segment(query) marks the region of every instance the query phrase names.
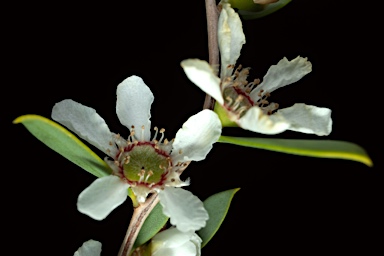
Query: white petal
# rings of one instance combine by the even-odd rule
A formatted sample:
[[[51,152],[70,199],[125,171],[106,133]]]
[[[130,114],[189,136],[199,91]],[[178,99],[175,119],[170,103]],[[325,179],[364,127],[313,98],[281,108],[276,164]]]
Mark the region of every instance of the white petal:
[[[213,97],[216,101],[222,105],[224,104],[224,101],[220,87],[220,79],[216,76],[214,71],[209,64],[205,61],[197,59],[189,59],[181,61],[181,65],[188,78],[203,91]]]
[[[196,246],[196,256],[200,256],[201,254],[201,247],[202,239],[195,233],[194,232],[191,238],[191,242]]]
[[[183,232],[174,227],[170,227],[170,228],[160,232],[160,233],[156,234],[152,239],[152,243],[161,245],[161,247],[165,247],[169,248],[180,247],[191,239],[193,232],[194,231],[187,232]]]
[[[332,129],[331,109],[325,108],[320,108],[315,106],[307,105],[301,103],[295,104],[291,107],[278,110],[274,115],[281,115],[290,125],[289,130],[305,133],[314,134],[321,136],[330,134]]]
[[[228,68],[228,65],[235,65],[238,58],[239,58],[241,49],[243,44],[245,44],[245,36],[243,32],[242,25],[241,21],[238,14],[230,7],[230,4],[224,3],[222,5],[222,10],[219,17],[218,24],[218,42],[220,51],[221,63],[221,73],[220,77],[223,78],[231,75],[234,68]]]
[[[190,117],[179,130],[176,135],[171,156],[174,163],[190,161],[199,161],[204,159],[211,149],[213,144],[218,140],[221,134],[221,123],[216,113],[206,109]]]
[[[277,134],[283,132],[289,128],[289,124],[281,116],[277,116],[271,115],[271,116],[264,114],[262,110],[259,107],[255,106],[246,111],[245,115],[238,120],[237,123],[241,128],[255,132],[266,134]]]
[[[102,244],[99,242],[94,240],[90,240],[88,241],[83,243],[83,244],[74,254],[74,256],[99,256],[101,253],[101,248]]]
[[[112,157],[116,155],[117,151],[115,144],[111,145],[110,144],[112,138],[112,134],[109,129],[103,118],[98,115],[94,109],[83,105],[72,100],[67,99],[57,103],[56,103],[52,110],[52,119],[62,124],[75,133],[80,137],[96,147],[108,155]]]
[[[260,98],[258,95],[260,90],[264,90],[263,95],[268,92],[272,92],[277,89],[293,83],[299,80],[304,76],[312,71],[312,64],[305,58],[299,56],[294,59],[290,61],[285,57],[279,61],[277,65],[272,65],[269,69],[267,73],[264,77],[262,83],[257,86],[250,94],[250,96],[255,102]]]
[[[79,194],[77,205],[78,210],[94,219],[99,220],[103,219],[114,209],[125,201],[127,197],[127,190],[129,185],[118,177],[113,175],[109,175],[101,178],[96,179],[94,182],[83,191]]]
[[[195,196],[190,192],[181,188],[165,187],[159,194],[160,202],[163,207],[163,212],[166,216],[170,217],[170,221],[172,225],[176,226],[176,228],[183,232],[194,231],[198,230],[205,226],[207,221],[209,217],[207,212],[204,207],[203,202],[199,198]]]
[[[136,137],[140,140],[150,141],[150,133],[151,125],[150,118],[151,116],[150,112],[151,104],[153,103],[154,97],[152,93],[148,87],[140,77],[136,76],[130,76],[118,85],[117,90],[117,97],[116,112],[121,123],[130,129],[133,125],[135,128]],[[141,130],[143,125],[145,129],[144,132],[144,138],[141,138]]]
[[[151,256],[195,256],[199,255],[196,252],[196,248],[192,242],[187,242],[187,243],[180,247],[176,248],[159,248],[157,251],[153,252],[152,252]]]

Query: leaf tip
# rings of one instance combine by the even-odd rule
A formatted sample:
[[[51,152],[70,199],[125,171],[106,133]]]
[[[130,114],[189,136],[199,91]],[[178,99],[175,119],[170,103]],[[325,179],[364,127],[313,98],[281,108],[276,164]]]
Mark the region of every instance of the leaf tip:
[[[28,115],[23,115],[18,117],[12,121],[13,124],[17,124],[22,123],[29,120],[34,119],[45,119],[42,117],[37,115],[31,114],[26,114]]]

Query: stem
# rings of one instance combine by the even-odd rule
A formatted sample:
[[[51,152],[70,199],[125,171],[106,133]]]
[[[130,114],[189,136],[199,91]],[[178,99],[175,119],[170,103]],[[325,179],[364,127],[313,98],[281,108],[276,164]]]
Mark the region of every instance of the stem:
[[[217,31],[219,11],[218,11],[215,0],[205,0],[206,6],[207,27],[208,37],[208,46],[209,60],[209,64],[213,67],[219,67],[219,52],[217,35]],[[210,95],[206,94],[205,100],[204,102],[203,109],[209,109],[213,110],[215,101],[211,97]]]
[[[154,207],[155,207],[159,200],[157,192],[146,200],[146,202],[135,208],[126,234],[123,242],[121,246],[119,251],[118,256],[130,256],[134,243],[141,228],[144,222]]]

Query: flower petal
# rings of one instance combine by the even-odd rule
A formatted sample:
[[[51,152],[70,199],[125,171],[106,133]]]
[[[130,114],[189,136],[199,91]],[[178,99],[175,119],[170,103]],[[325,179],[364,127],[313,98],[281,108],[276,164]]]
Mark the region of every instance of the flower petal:
[[[99,116],[93,108],[88,107],[69,99],[67,99],[55,104],[52,110],[52,119],[62,124],[75,133],[80,137],[110,156],[115,156],[117,152],[117,149],[114,143],[112,143],[112,134],[109,129],[103,118]]]
[[[236,123],[242,128],[248,130],[264,134],[277,134],[283,132],[289,128],[289,124],[281,116],[277,116],[271,115],[271,116],[264,114],[262,110],[259,107],[255,106],[248,110],[244,116],[239,119]]]
[[[327,108],[321,108],[314,106],[308,105],[301,103],[297,103],[291,107],[278,110],[274,115],[279,115],[283,117],[290,125],[289,130],[305,133],[314,134],[321,136],[330,134],[332,130],[331,110]]]
[[[231,5],[223,2],[221,12],[219,17],[218,24],[218,42],[220,51],[221,63],[221,72],[220,76],[223,80],[223,78],[231,75],[235,64],[240,55],[240,52],[243,44],[245,44],[245,36],[243,32],[242,25],[241,21],[238,14],[229,6]],[[230,69],[227,67],[233,65]]]
[[[174,163],[190,161],[199,161],[204,159],[211,149],[213,144],[218,140],[221,134],[221,123],[216,113],[210,110],[205,109],[190,117],[179,130],[176,135],[171,156]]]
[[[99,242],[94,240],[90,240],[88,241],[83,243],[83,244],[74,254],[74,256],[99,256],[101,253],[101,248],[102,244]]]
[[[176,226],[176,228],[183,232],[195,231],[200,229],[205,226],[207,221],[209,217],[207,212],[204,207],[203,202],[199,198],[195,196],[190,192],[181,188],[165,187],[159,194],[160,202],[163,207],[163,211],[164,215],[170,217],[170,221],[172,225]]]
[[[224,101],[220,87],[220,80],[217,76],[214,71],[209,64],[205,61],[197,59],[188,59],[181,61],[181,65],[188,78],[203,91],[213,97],[219,104],[224,104]]]
[[[200,256],[201,254],[201,247],[202,239],[195,233],[194,232],[191,238],[191,242],[196,246],[196,256]]]
[[[150,112],[151,104],[153,103],[154,97],[151,91],[141,78],[137,76],[130,76],[118,85],[117,90],[117,97],[116,112],[121,123],[130,129],[133,125],[135,129],[137,139],[143,141],[141,140],[150,141],[150,134],[151,124],[150,119],[151,115]],[[144,133],[142,139],[141,132],[142,126],[144,126]]]
[[[277,65],[272,65],[269,69],[267,73],[264,77],[262,83],[257,86],[250,94],[251,99],[256,102],[260,98],[259,93],[262,89],[263,91],[262,95],[265,95],[267,92],[270,93],[279,88],[293,83],[299,80],[307,74],[312,71],[312,64],[305,58],[299,56],[294,59],[290,61],[285,57],[279,61]]]
[[[183,232],[174,227],[170,227],[170,228],[160,232],[153,237],[152,240],[152,244],[156,245],[156,247],[159,245],[164,248],[171,248],[180,247],[191,239],[193,232],[194,231],[184,232]]]
[[[77,207],[79,211],[89,216],[94,219],[99,220],[103,219],[114,209],[125,201],[127,197],[127,190],[129,185],[118,177],[113,175],[111,175],[96,179],[93,183],[80,193],[77,203]]]

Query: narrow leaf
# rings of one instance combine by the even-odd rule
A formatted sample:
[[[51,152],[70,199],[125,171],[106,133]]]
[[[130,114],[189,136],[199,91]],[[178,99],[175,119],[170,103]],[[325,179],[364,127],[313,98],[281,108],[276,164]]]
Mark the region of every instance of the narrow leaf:
[[[249,147],[257,148],[286,153],[305,156],[324,158],[333,158],[357,161],[365,164],[370,167],[373,165],[372,161],[364,149],[358,145],[350,142],[329,140],[303,140],[287,139],[265,138],[248,138],[236,137],[220,136],[219,142],[232,144]]]
[[[240,188],[236,188],[218,193],[211,196],[204,201],[204,206],[207,211],[209,215],[209,219],[207,222],[206,226],[197,232],[201,238],[202,242],[201,246],[203,247],[210,241],[217,231],[221,225],[227,213],[232,199],[234,195]]]
[[[166,223],[168,219],[168,217],[163,214],[163,210],[161,204],[157,203],[157,204],[153,209],[145,221],[141,229],[140,230],[138,235],[134,244],[134,248],[136,248],[142,245],[148,241],[154,236],[163,228]]]
[[[15,124],[22,123],[34,136],[46,145],[61,155],[90,173],[98,177],[109,175],[112,171],[108,165],[97,155],[74,135],[62,126],[44,117],[37,115],[25,115],[17,118],[12,122]]]

